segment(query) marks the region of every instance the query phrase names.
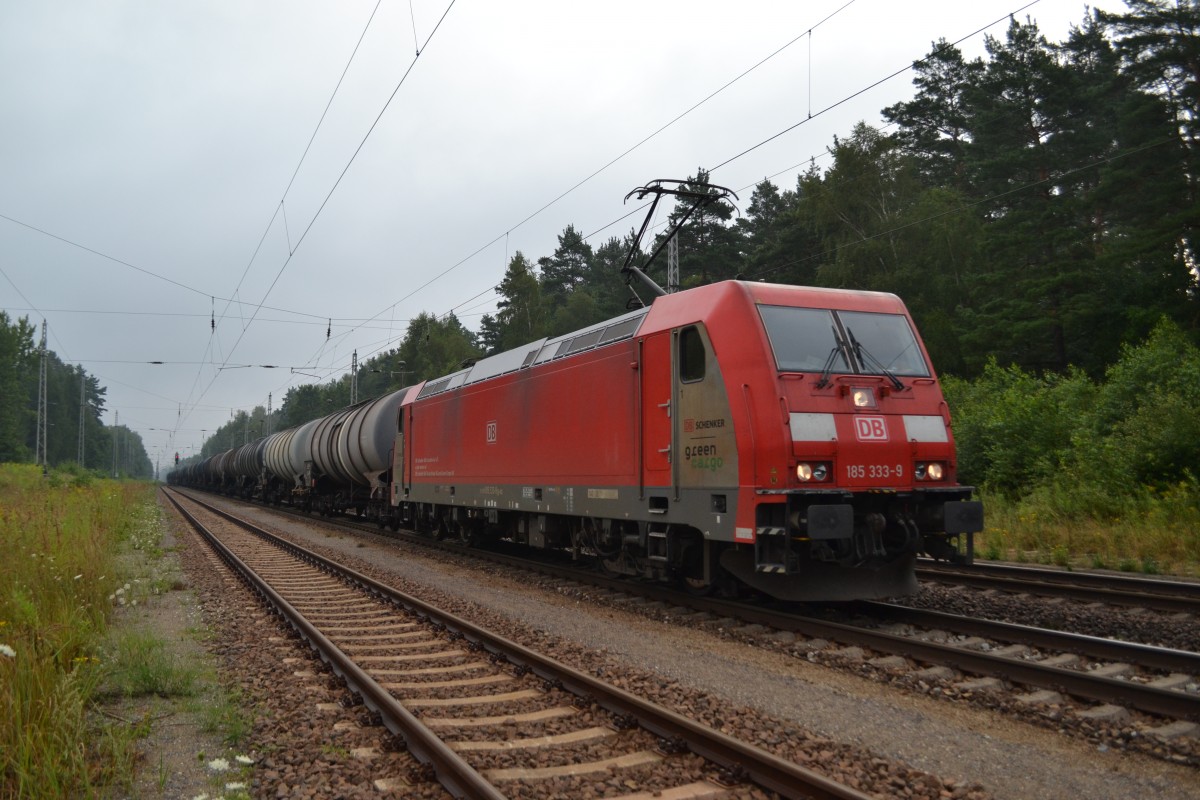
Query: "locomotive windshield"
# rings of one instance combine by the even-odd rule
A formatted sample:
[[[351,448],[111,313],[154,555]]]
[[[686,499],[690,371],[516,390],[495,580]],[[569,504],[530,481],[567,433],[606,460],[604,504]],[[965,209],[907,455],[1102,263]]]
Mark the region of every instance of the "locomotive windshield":
[[[903,315],[893,314],[760,305],[759,310],[769,337],[779,372],[832,372],[899,375],[913,377],[928,377],[930,373],[907,319]]]

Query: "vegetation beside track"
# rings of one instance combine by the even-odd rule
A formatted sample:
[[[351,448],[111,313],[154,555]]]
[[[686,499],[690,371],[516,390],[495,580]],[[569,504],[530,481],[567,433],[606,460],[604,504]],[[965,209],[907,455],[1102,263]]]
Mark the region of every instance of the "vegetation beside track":
[[[155,565],[161,560],[161,526],[152,483],[98,480],[86,473],[54,472],[46,475],[36,466],[5,464],[0,465],[0,541],[5,542],[5,558],[0,560],[0,798],[50,798],[101,796],[134,783],[138,739],[150,733],[151,719],[112,711],[113,701],[150,696],[188,698],[198,695],[208,677],[193,665],[179,663],[153,632],[141,630],[126,610],[148,603],[154,596],[181,587]]]
[[[945,377],[946,394],[954,416],[961,480],[979,486],[985,503],[986,531],[975,538],[978,557],[1152,573],[1200,574],[1200,417],[1195,404],[1200,392],[1200,351],[1177,326],[1164,322],[1141,344],[1124,348],[1120,360],[1107,370],[1102,380],[1094,381],[1081,372],[1034,374],[1015,366],[1003,367],[993,360],[979,378],[971,382]]]

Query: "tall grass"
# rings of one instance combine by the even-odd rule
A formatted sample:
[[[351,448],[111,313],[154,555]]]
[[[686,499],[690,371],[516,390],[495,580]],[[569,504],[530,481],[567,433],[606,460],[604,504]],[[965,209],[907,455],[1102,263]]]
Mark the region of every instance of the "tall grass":
[[[113,604],[109,597],[123,583],[116,561],[118,548],[136,526],[138,515],[154,497],[151,485],[89,479],[86,475],[43,477],[40,468],[25,465],[0,465],[0,542],[4,542],[4,555],[0,562],[0,798],[55,798],[90,794],[111,772],[112,731],[98,730],[89,709],[105,671],[99,655]]]
[[[1063,567],[1113,569],[1154,574],[1200,575],[1200,489],[1187,481],[1165,492],[1145,489],[1122,499],[1121,507],[1107,517],[1076,510],[1086,487],[1048,486],[1018,501],[1001,494],[982,492],[986,513],[986,531],[976,535],[976,557],[1058,565]]]

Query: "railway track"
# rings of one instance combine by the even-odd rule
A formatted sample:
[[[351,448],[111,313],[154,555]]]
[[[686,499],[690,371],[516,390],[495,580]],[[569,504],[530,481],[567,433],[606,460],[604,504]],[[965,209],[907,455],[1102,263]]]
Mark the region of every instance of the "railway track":
[[[695,596],[657,584],[638,584],[565,565],[545,563],[401,532],[399,536],[414,543],[472,556],[603,590],[620,605],[653,605],[677,617],[702,615],[728,629],[786,631],[822,645],[811,656],[831,664],[864,663],[890,674],[907,674],[922,682],[942,684],[949,693],[1008,693],[1018,704],[1033,707],[1074,703],[1074,710],[1084,721],[1124,719],[1130,709],[1166,719],[1167,723],[1145,727],[1165,735],[1195,735],[1193,721],[1200,721],[1200,654],[911,608],[901,605],[876,603],[856,605],[862,617],[858,622],[800,613],[782,608]],[[377,533],[371,526],[351,522],[347,526]]]
[[[409,779],[433,776],[454,796],[486,798],[573,795],[611,780],[614,774],[625,775],[634,797],[698,798],[726,796],[730,790],[752,786],[787,797],[866,799],[866,795],[646,701],[330,561],[192,497],[186,500],[202,510],[191,513],[172,491],[166,495],[230,567],[300,634],[345,682],[353,701],[365,704],[405,745],[418,764]]]
[[[1200,583],[1072,571],[1043,569],[1012,565],[975,563],[969,567],[923,562],[918,566],[917,573],[919,580],[977,588],[1063,598],[1080,601],[1143,608],[1159,611],[1200,615]]]

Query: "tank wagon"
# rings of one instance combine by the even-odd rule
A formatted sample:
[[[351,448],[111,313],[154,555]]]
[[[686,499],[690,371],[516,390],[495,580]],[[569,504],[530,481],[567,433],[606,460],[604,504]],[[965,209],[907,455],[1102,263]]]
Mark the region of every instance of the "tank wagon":
[[[611,572],[655,580],[679,580],[698,592],[749,586],[772,596],[791,600],[839,600],[900,595],[915,590],[914,563],[919,552],[945,558],[972,552],[972,535],[982,529],[982,507],[958,481],[950,415],[923,344],[902,301],[890,294],[728,281],[655,298],[652,305],[568,335],[536,342],[480,360],[468,367],[268,437],[240,462],[260,469],[259,496],[329,512],[351,511],[379,522],[473,542],[500,538],[595,560]]]

